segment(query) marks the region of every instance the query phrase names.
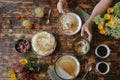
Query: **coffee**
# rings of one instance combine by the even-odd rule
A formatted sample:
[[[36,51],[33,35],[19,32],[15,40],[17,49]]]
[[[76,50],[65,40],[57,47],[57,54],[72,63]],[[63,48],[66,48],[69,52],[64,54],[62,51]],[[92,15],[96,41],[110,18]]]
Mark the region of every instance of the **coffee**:
[[[96,65],[96,69],[99,73],[105,75],[103,74],[107,74],[110,70],[110,64],[106,62],[98,62]]]
[[[100,63],[98,67],[98,69],[101,73],[105,73],[107,70],[107,65],[104,63]]]
[[[95,50],[96,57],[97,56],[101,58],[106,58],[110,55],[110,51],[111,51],[109,47],[105,44],[101,44],[97,46]]]
[[[107,50],[104,46],[100,46],[97,51],[100,56],[102,57],[106,56],[107,52]]]
[[[74,57],[69,55],[65,55],[61,57],[56,61],[55,68],[56,74],[63,79],[72,79],[76,77],[78,75],[79,71],[79,65],[80,67],[78,60]]]

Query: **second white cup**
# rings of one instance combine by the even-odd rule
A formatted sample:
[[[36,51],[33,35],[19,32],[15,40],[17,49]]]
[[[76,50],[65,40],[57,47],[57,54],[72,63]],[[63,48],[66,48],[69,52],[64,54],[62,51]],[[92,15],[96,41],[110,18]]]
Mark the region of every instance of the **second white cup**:
[[[104,75],[108,73],[110,70],[110,63],[104,62],[98,62],[96,65],[96,69],[99,73]]]

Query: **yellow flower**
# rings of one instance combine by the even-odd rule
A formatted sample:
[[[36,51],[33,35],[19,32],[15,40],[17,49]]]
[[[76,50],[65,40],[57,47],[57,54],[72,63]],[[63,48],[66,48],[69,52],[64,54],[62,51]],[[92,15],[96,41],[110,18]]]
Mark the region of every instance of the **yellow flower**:
[[[28,62],[28,60],[26,59],[22,59],[21,62],[23,64],[27,64]]]
[[[105,34],[106,32],[106,30],[105,29],[101,29],[99,33],[101,34]]]
[[[112,20],[110,21],[109,21],[107,25],[110,26],[112,26],[116,23]]]
[[[8,73],[11,77],[11,75],[15,75],[15,72],[13,70],[9,70],[11,71],[8,71]]]
[[[30,71],[34,71],[33,70],[32,66],[31,68],[29,68]]]
[[[11,74],[10,76],[11,78],[16,77],[16,74]]]
[[[98,24],[98,28],[99,30],[103,29],[103,24]]]
[[[114,11],[114,9],[112,8],[108,8],[107,11],[109,13],[113,13]]]
[[[11,70],[7,73],[10,75],[11,79],[12,80],[18,80],[16,77],[16,75],[14,71],[12,70]]]
[[[11,77],[11,80],[19,80],[15,77]]]
[[[111,20],[114,19],[114,16],[112,15],[110,15]]]
[[[104,17],[105,20],[109,20],[110,18],[110,14],[105,14]]]

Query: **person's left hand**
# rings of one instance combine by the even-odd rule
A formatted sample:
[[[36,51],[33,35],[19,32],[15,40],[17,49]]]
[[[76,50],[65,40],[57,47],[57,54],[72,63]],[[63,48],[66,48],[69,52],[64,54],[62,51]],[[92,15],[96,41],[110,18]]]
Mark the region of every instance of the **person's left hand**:
[[[61,13],[65,13],[65,8],[66,10],[67,4],[68,4],[66,0],[59,0],[59,2],[57,4],[57,8],[60,14]]]
[[[87,39],[90,43],[92,39],[92,23],[86,22],[87,23],[83,24],[81,31],[81,36],[86,39]]]

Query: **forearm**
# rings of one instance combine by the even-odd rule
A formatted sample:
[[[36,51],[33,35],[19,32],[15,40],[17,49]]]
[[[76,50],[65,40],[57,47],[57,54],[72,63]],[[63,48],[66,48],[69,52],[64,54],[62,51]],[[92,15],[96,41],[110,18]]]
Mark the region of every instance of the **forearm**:
[[[95,7],[93,10],[93,11],[89,19],[88,20],[89,23],[93,24],[93,19],[94,21],[95,16],[100,15],[102,15],[104,12],[105,14],[105,12],[110,5],[111,5],[112,1],[113,0],[101,0]]]
[[[61,1],[67,1],[65,0],[58,0]]]

